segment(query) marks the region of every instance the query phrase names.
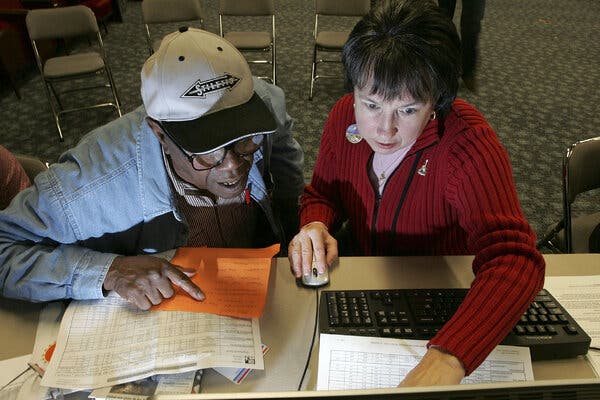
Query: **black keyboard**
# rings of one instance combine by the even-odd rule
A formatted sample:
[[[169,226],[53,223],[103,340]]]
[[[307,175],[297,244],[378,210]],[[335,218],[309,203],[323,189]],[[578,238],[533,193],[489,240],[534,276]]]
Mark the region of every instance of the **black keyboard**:
[[[453,314],[466,296],[467,289],[452,289],[422,289],[322,291],[319,310],[319,325],[321,333],[386,337],[413,339],[431,339]],[[541,360],[573,357],[587,353],[591,339],[550,293],[542,289],[510,334],[500,344],[530,347],[532,360]]]

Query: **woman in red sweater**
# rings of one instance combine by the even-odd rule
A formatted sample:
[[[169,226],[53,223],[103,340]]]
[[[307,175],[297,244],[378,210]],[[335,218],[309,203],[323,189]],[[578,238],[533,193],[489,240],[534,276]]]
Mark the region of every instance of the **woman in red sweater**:
[[[456,99],[460,74],[460,42],[454,26],[433,2],[424,0],[382,1],[355,26],[344,48],[342,56],[348,82],[354,92],[341,98],[333,108],[326,122],[311,184],[306,187],[302,200],[299,233],[291,242],[288,250],[293,275],[309,274],[313,252],[320,272],[333,263],[338,253],[337,242],[331,235],[344,221],[348,222],[355,252],[361,255],[425,255],[474,254],[473,270],[475,278],[465,300],[455,315],[428,344],[428,351],[419,364],[403,380],[402,385],[456,384],[473,371],[509,332],[543,285],[545,262],[535,247],[535,235],[524,216],[518,200],[508,156],[493,130],[478,110],[464,101]]]

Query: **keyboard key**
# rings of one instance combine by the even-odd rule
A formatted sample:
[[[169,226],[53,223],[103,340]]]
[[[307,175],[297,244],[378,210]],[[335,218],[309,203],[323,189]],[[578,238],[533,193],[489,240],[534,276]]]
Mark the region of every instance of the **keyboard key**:
[[[438,323],[438,319],[433,317],[429,317],[423,316],[422,317],[418,317],[415,319],[417,324],[436,324]]]
[[[529,322],[533,323],[537,323],[538,321],[538,319],[536,315],[530,315],[528,316]]]
[[[522,335],[526,334],[526,330],[523,326],[519,325],[518,325],[516,326],[515,326],[514,330],[517,335]]]
[[[530,325],[526,325],[528,326],[525,326],[526,333],[531,335],[535,335],[537,332],[534,326]]]
[[[565,325],[567,326],[563,326],[564,331],[569,334],[571,335],[575,335],[578,334],[578,329],[571,325]]]

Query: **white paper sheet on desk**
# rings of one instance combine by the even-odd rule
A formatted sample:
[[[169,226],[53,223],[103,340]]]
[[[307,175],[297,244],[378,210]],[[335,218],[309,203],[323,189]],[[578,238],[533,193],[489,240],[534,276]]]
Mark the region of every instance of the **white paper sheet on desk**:
[[[395,387],[421,359],[425,353],[427,341],[355,336],[320,334],[317,390],[338,390],[384,388]],[[534,380],[529,348],[525,347],[507,346],[498,346],[470,376],[463,379],[462,383],[483,383]]]
[[[42,381],[43,385],[51,387],[93,389],[131,381],[158,374],[176,373],[219,366],[264,369],[258,319],[246,320],[201,313],[170,311],[158,311],[150,312],[140,311],[117,295],[113,294],[105,299],[89,301],[73,301],[66,310],[61,325],[56,348]]]
[[[155,395],[165,394],[182,395],[196,393],[200,393],[203,370],[196,370],[177,374],[157,375],[143,379],[108,387],[93,390],[89,396],[89,398],[100,400],[146,400]]]
[[[252,368],[237,368],[215,367],[214,370],[236,384],[241,384],[252,371]],[[268,352],[270,348],[266,345],[262,344],[263,357]]]
[[[593,276],[546,276],[544,286],[559,302],[583,329],[591,338],[591,346],[600,347],[600,276],[595,275]]]
[[[40,312],[38,322],[33,352],[31,358],[30,363],[42,377],[46,369],[54,351],[60,327],[60,323],[65,309],[65,304],[61,302],[50,302]]]
[[[0,389],[0,400],[37,400],[46,398],[47,388],[40,387],[40,378],[36,372],[30,368],[28,363],[32,355],[26,355],[19,357],[0,361]]]
[[[590,349],[586,355],[587,360],[590,362],[593,368],[596,375],[596,377],[600,377],[600,353],[598,350]]]

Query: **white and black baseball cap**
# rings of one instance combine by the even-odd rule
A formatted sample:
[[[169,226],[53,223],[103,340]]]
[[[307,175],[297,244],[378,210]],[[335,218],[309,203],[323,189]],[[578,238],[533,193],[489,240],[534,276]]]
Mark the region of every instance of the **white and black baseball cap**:
[[[274,117],[262,100],[255,92],[251,72],[246,60],[236,48],[222,37],[206,31],[182,26],[178,31],[165,36],[158,50],[146,60],[141,72],[141,95],[148,115],[161,123],[174,141],[189,152],[202,154],[211,152],[243,138],[263,134],[274,133],[277,127]]]

